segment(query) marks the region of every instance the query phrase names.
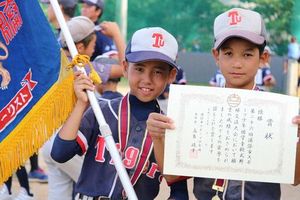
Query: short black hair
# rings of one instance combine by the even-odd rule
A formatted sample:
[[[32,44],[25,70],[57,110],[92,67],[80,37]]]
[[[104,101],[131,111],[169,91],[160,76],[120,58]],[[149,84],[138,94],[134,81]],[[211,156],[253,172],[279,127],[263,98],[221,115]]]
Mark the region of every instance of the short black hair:
[[[62,8],[63,13],[71,18],[74,17],[77,5],[76,4],[73,8],[67,7],[69,8],[63,7]]]
[[[109,78],[107,82],[111,82],[116,83],[120,82],[121,78]]]
[[[264,43],[260,45],[252,43],[258,48],[259,52],[259,55],[262,55],[264,51],[265,47],[267,44],[267,43],[265,40]],[[218,53],[219,52],[225,42],[223,43],[218,47],[220,48],[217,48]],[[238,37],[232,37],[228,39],[237,38],[242,39],[246,40],[246,39]]]
[[[83,43],[84,47],[87,47],[91,41],[94,35],[97,35],[95,34],[97,33],[93,32],[90,34],[82,40],[75,43]]]
[[[75,44],[82,43],[83,43],[84,47],[87,47],[91,41],[93,37],[94,34],[96,37],[96,33],[94,32],[93,32],[90,34],[82,40],[75,43]],[[61,47],[64,49],[68,50],[68,46],[64,46],[66,47]]]

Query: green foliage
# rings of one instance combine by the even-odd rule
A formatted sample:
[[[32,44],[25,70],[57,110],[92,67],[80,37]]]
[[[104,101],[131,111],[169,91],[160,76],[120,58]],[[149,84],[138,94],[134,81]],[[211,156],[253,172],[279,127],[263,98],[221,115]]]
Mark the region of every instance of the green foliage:
[[[216,16],[230,7],[216,0],[196,0],[198,1],[184,0],[177,1],[171,0],[148,0],[144,1],[138,0],[128,0],[128,39],[136,29],[148,26],[159,26],[164,28],[173,34],[178,40],[181,50],[192,51],[194,43],[200,43],[201,49],[203,51],[210,51],[213,43],[213,23]],[[292,11],[296,0],[254,0],[252,1],[256,7],[252,8],[262,14],[266,21],[266,24],[269,35],[269,43],[272,48],[277,54],[281,55],[285,54],[288,40],[291,33],[290,27],[293,15]],[[116,20],[115,16],[117,15],[118,10],[115,6],[119,5],[121,0],[106,0],[106,5],[103,19],[108,20]],[[246,3],[251,1],[242,0],[239,2]],[[244,4],[239,5],[243,6]]]
[[[270,46],[276,53],[280,55],[284,55],[287,51],[287,44],[291,35],[292,35],[290,27],[291,27],[291,23],[293,15],[293,8],[296,0],[284,0],[286,1],[278,0],[256,0],[252,2],[258,3],[254,10],[262,14],[266,23],[267,28],[269,35],[268,42]]]

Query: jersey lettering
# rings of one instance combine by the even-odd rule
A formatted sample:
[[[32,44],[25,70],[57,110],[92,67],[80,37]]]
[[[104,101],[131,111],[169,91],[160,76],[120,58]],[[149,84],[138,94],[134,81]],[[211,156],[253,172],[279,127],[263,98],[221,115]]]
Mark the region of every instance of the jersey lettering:
[[[116,147],[119,152],[121,151],[120,150],[121,148],[119,143],[116,143]],[[110,164],[113,165],[114,165],[113,159],[111,157]],[[123,157],[122,154],[121,157]],[[120,153],[120,154],[121,154],[122,153]]]
[[[97,150],[96,154],[95,159],[97,162],[103,162],[101,163],[105,162],[104,154],[105,152],[106,147],[105,142],[105,140],[103,136],[98,135],[96,147],[95,147]]]
[[[134,147],[131,146],[127,148],[125,152],[125,158],[123,159],[123,163],[126,168],[131,169],[135,166],[138,158],[139,153],[139,149],[138,149]],[[119,152],[121,148],[119,143],[117,143],[116,146]],[[114,165],[114,163],[112,159],[111,159],[109,163],[112,165]],[[123,155],[121,156],[122,158],[123,156]]]
[[[146,175],[151,178],[153,179],[155,176],[156,172],[159,172],[158,165],[155,163],[151,163],[151,167],[147,174]]]
[[[124,165],[126,168],[131,169],[135,166],[139,153],[139,149],[138,149],[134,147],[128,147],[125,152],[125,159],[123,161]]]

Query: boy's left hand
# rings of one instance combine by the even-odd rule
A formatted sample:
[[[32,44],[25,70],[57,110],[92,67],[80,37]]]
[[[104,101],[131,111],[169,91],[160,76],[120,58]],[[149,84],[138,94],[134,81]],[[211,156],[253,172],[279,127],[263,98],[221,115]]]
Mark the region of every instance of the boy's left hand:
[[[162,114],[158,113],[150,113],[146,123],[147,123],[147,129],[153,141],[155,139],[160,139],[164,138],[166,129],[174,129],[175,127],[172,119]]]
[[[300,184],[300,144],[299,139],[298,138],[298,140],[297,147],[296,157],[296,161],[295,178],[294,185],[296,185]],[[297,116],[293,118],[293,122],[294,124],[298,124],[298,137],[299,138],[300,134],[300,115]]]

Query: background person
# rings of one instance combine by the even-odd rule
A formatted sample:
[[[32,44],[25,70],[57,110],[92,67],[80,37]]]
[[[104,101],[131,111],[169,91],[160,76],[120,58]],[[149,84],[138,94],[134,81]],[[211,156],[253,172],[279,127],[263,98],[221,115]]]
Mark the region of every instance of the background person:
[[[100,21],[102,14],[103,16],[104,8],[104,1],[102,0],[82,0],[81,3],[82,1],[81,15],[84,16],[88,17],[96,26],[100,30],[96,31],[96,37],[97,35],[95,50],[92,56],[91,55],[91,60],[94,60],[97,56],[102,55],[106,55],[110,57],[114,57],[118,52],[117,53],[117,48],[114,43],[112,39],[105,34],[106,27],[103,27],[103,25]]]

